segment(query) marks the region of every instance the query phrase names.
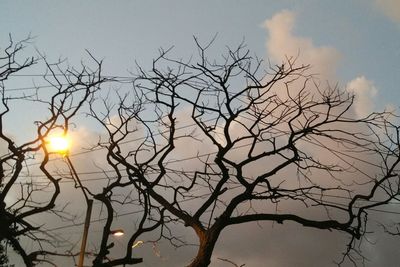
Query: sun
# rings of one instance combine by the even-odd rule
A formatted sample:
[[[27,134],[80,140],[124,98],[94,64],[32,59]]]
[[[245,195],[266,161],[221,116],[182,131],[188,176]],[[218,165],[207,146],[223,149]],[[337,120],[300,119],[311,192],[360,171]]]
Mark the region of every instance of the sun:
[[[64,136],[59,135],[61,136],[52,136],[48,138],[48,143],[47,141],[48,146],[47,146],[49,151],[52,152],[54,152],[62,154],[67,154],[70,148],[71,143],[69,138],[68,137],[63,135]]]

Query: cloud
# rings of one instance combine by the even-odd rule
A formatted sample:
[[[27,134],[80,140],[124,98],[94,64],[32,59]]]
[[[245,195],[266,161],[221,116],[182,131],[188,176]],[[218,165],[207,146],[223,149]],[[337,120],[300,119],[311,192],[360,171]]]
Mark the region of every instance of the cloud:
[[[338,80],[336,73],[341,55],[339,51],[333,47],[329,46],[317,46],[311,38],[296,36],[293,32],[295,27],[296,17],[294,13],[288,10],[284,10],[274,15],[271,19],[267,19],[263,24],[269,35],[266,42],[267,54],[270,59],[275,63],[279,64],[280,62],[285,61],[285,57],[292,57],[298,55],[298,64],[311,65],[311,73],[318,73],[316,77],[321,80],[334,81]],[[354,112],[359,116],[365,116],[374,110],[374,99],[378,92],[372,81],[363,76],[354,79],[346,84],[349,91],[355,94]],[[383,6],[387,7],[392,6],[392,7],[399,6],[396,10],[400,10],[400,2],[376,0]],[[295,83],[293,87],[297,87]]]
[[[340,59],[341,55],[335,48],[327,46],[316,46],[310,38],[301,37],[293,35],[293,31],[295,24],[295,14],[287,9],[278,13],[271,18],[265,21],[263,25],[269,34],[266,45],[268,57],[278,64],[286,59],[286,57],[295,57],[299,54],[298,63],[306,65],[310,63],[313,68],[313,71],[317,71],[319,75],[327,79],[334,78],[336,72],[338,60]]]
[[[396,22],[400,23],[400,1],[396,0],[375,0],[375,5],[388,17],[393,21]]]
[[[228,267],[233,265],[224,265],[216,258],[227,258],[238,264],[245,264],[250,267],[255,266],[287,267],[292,266],[335,266],[331,261],[340,258],[340,254],[344,249],[347,238],[342,234],[336,232],[324,231],[303,227],[294,223],[274,224],[267,222],[259,222],[236,226],[226,229],[222,234],[221,238],[225,241],[217,244],[213,259],[213,266],[224,266]],[[326,240],[326,242],[319,242],[319,240]],[[314,255],[320,255],[316,258]]]
[[[346,87],[348,91],[354,93],[355,96],[354,105],[353,105],[356,115],[360,117],[366,116],[374,111],[374,99],[377,94],[377,90],[374,85],[373,82],[367,79],[363,75],[354,79],[348,83]]]

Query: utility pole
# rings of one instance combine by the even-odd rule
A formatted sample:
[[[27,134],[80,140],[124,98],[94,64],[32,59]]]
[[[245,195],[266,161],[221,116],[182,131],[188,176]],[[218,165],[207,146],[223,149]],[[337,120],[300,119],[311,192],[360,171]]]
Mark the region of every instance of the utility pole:
[[[87,204],[87,208],[85,220],[83,233],[80,251],[78,265],[78,267],[83,267],[87,241],[90,223],[92,210],[93,202],[93,200],[88,197],[87,193],[86,193],[77,173],[71,161],[68,156],[69,155],[65,155],[65,158],[69,167],[71,171],[71,172],[78,183],[80,188],[81,188],[85,198]]]

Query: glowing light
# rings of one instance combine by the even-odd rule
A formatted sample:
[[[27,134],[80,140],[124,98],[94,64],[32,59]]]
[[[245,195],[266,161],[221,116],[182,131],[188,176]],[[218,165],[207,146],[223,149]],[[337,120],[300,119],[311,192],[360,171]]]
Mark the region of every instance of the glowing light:
[[[118,230],[114,230],[110,231],[110,234],[117,237],[122,236],[124,235],[124,231],[121,229],[116,229]]]
[[[70,141],[68,137],[59,135],[61,136],[55,136],[49,137],[48,142],[48,148],[49,152],[54,152],[62,154],[68,154],[68,152],[70,148]]]
[[[142,241],[140,240],[136,242],[132,247],[133,248],[137,247],[145,242]]]

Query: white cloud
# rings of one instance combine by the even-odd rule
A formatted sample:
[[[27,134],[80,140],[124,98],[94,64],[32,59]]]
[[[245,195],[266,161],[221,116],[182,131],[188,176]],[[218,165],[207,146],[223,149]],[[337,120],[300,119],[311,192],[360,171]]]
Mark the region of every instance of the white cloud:
[[[399,22],[400,24],[400,1],[396,0],[375,0],[376,7],[377,5],[381,11],[392,20],[395,22]]]
[[[334,47],[328,46],[317,46],[311,38],[297,36],[292,32],[295,26],[296,18],[294,13],[288,10],[284,10],[274,15],[272,18],[265,21],[264,26],[268,32],[269,36],[266,43],[267,53],[268,57],[276,63],[282,62],[287,57],[299,55],[298,63],[306,65],[311,64],[312,68],[310,73],[317,73],[319,79],[334,82],[338,80],[336,72],[341,54]],[[378,92],[373,83],[363,76],[354,79],[347,84],[348,90],[355,94],[355,100],[354,107],[355,113],[359,116],[364,116],[373,111],[374,111],[374,99]],[[376,1],[387,7],[390,5],[395,6],[394,1],[388,1],[378,0]],[[395,10],[400,10],[400,1],[397,1],[399,8]]]
[[[327,46],[316,46],[310,38],[301,37],[293,35],[293,30],[295,23],[295,14],[287,9],[278,13],[271,18],[265,21],[263,25],[267,30],[269,34],[269,37],[266,44],[268,55],[275,63],[279,63],[285,60],[285,57],[290,57],[299,55],[298,63],[308,65],[306,64],[311,64],[313,68],[312,71],[318,73],[322,77],[329,79],[334,78],[337,67],[338,60],[341,58],[340,53],[335,48]]]
[[[347,84],[347,90],[355,94],[354,106],[353,106],[357,116],[361,117],[366,116],[370,113],[374,111],[374,99],[377,94],[377,90],[374,85],[373,82],[367,79],[363,76],[354,79]]]

